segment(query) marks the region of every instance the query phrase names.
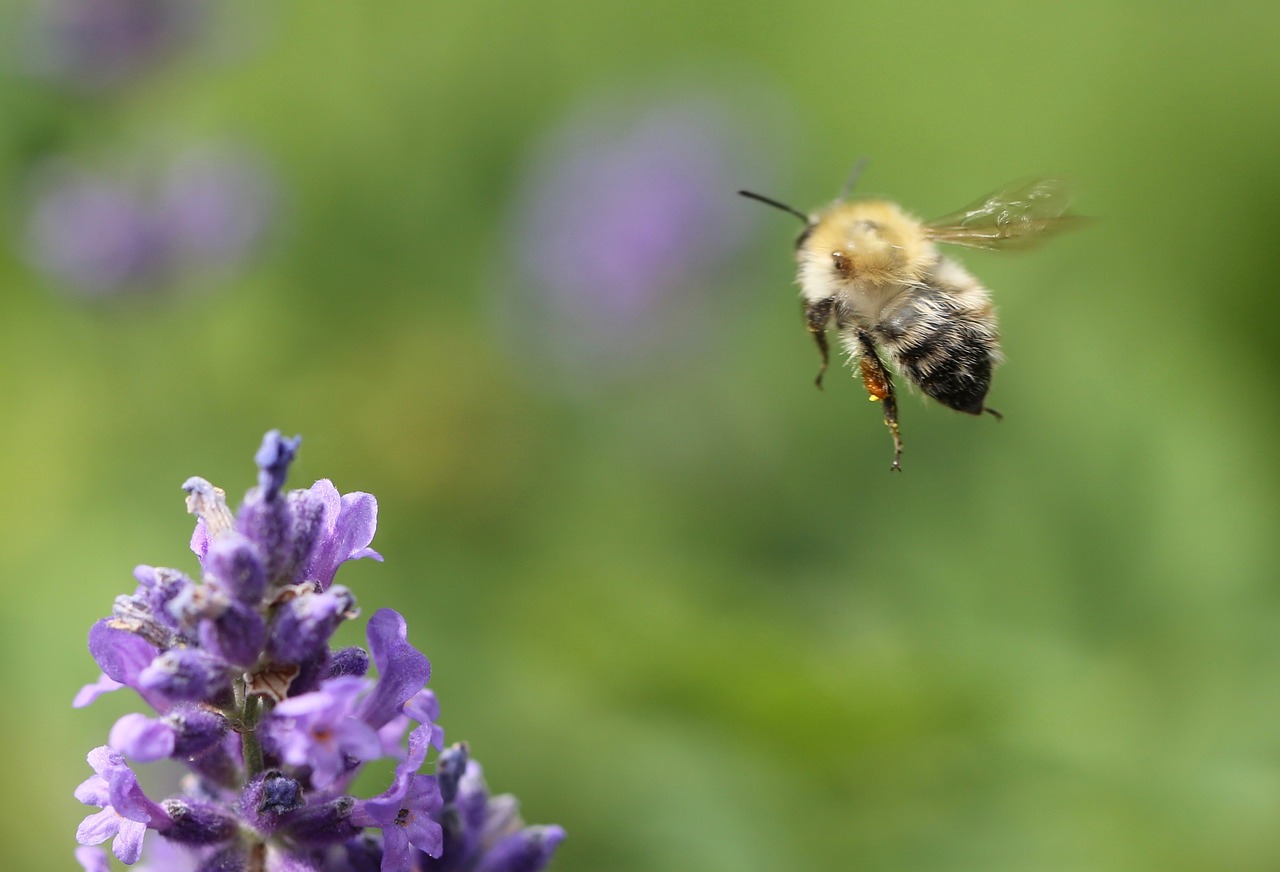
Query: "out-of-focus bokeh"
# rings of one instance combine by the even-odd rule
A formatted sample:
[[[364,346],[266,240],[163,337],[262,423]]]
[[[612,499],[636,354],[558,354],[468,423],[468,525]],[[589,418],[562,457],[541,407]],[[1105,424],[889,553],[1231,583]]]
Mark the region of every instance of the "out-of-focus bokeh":
[[[365,608],[397,607],[429,657],[449,739],[468,739],[493,788],[519,795],[526,819],[567,828],[555,870],[774,872],[778,870],[1273,870],[1280,864],[1280,303],[1274,253],[1280,185],[1280,11],[1253,4],[836,2],[703,4],[174,2],[50,0],[0,5],[0,563],[7,764],[1,832],[9,868],[70,868],[85,754],[134,703],[119,693],[73,712],[74,691],[97,676],[84,637],[142,562],[195,570],[180,483],[198,473],[238,496],[255,482],[251,455],[269,427],[305,436],[293,486],[324,477],[379,497],[381,565],[364,560],[341,571]],[[747,187],[807,209],[831,199],[858,157],[871,158],[858,191],[892,197],[923,216],[946,213],[1007,181],[1045,171],[1075,178],[1093,226],[1026,255],[960,254],[997,295],[1007,356],[989,399],[1006,420],[970,419],[910,396],[903,401],[904,473],[894,475],[881,414],[845,370],[813,389],[818,356],[801,323],[790,254],[798,222],[734,195]]]

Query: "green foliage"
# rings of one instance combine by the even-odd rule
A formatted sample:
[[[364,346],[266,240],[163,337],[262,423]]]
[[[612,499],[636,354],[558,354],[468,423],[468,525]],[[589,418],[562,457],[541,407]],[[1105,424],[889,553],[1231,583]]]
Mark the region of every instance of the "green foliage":
[[[104,106],[17,77],[0,84],[0,183],[8,201],[0,266],[0,570],[10,602],[0,647],[15,703],[0,714],[0,736],[10,753],[3,832],[12,868],[69,868],[84,756],[125,708],[112,699],[73,713],[71,695],[96,675],[83,638],[140,561],[195,570],[179,484],[199,473],[237,496],[254,482],[246,459],[269,427],[305,436],[293,486],[321,477],[379,497],[383,563],[343,569],[365,608],[396,606],[433,662],[446,730],[469,739],[494,788],[517,793],[531,822],[559,822],[569,831],[556,870],[848,870],[1269,870],[1280,864],[1280,593],[1276,590],[1280,318],[1271,235],[1280,180],[1280,14],[1256,6],[1086,2],[1068,6],[804,2],[735,4],[419,3],[237,5],[253,38],[242,59],[184,63]],[[587,98],[688,89],[783,107],[788,126],[768,145],[783,199],[806,208],[832,196],[857,156],[872,158],[860,186],[926,215],[944,213],[1005,181],[1042,171],[1075,177],[1095,226],[1026,255],[961,254],[997,296],[1007,357],[990,399],[1006,420],[971,419],[904,397],[905,472],[890,476],[888,434],[855,380],[833,368],[823,394],[810,386],[817,360],[794,300],[787,219],[762,215],[750,254],[723,278],[727,309],[689,353],[641,363],[624,381],[579,391],[557,382],[515,348],[494,311],[505,272],[512,201],[533,146]],[[84,307],[60,296],[18,256],[23,173],[39,153],[231,133],[253,141],[275,160],[289,190],[286,225],[265,261],[232,285],[195,295]]]

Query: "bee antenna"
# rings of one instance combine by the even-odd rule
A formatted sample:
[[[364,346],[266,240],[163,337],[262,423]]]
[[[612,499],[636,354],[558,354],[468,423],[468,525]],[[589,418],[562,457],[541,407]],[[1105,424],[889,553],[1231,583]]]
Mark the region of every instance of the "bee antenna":
[[[855,186],[867,164],[868,160],[865,156],[857,160],[842,188],[839,199],[843,201],[848,198]]]
[[[791,214],[799,218],[807,225],[811,222],[808,216],[796,209],[779,201],[763,195],[749,191],[741,190],[737,192],[742,196],[759,201]]]

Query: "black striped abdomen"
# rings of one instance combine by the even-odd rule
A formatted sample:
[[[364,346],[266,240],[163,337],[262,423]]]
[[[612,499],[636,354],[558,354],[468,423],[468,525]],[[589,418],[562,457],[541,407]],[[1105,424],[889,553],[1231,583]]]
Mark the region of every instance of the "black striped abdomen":
[[[1000,358],[994,314],[985,299],[975,300],[979,307],[968,306],[966,301],[935,289],[920,289],[891,316],[873,329],[875,337],[903,376],[919,387],[925,394],[951,408],[976,415],[984,411],[984,400],[990,386],[993,368]]]

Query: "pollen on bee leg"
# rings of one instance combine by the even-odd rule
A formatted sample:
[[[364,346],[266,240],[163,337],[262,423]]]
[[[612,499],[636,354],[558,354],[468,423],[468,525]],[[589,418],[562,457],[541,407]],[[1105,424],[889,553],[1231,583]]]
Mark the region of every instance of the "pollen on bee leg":
[[[858,359],[862,376],[871,401],[882,401],[885,424],[889,428],[894,446],[894,455],[891,467],[892,471],[901,471],[900,461],[903,447],[899,424],[895,392],[891,376],[882,363],[869,336],[861,331],[855,334],[862,353]]]
[[[859,364],[865,387],[869,394],[869,401],[883,401],[890,393],[892,389],[888,381],[888,377],[882,366],[878,366],[879,360],[874,361],[865,355],[859,358]]]

